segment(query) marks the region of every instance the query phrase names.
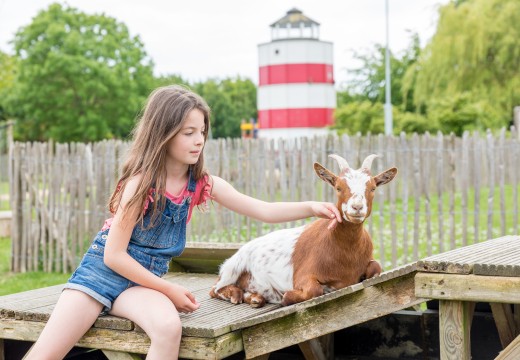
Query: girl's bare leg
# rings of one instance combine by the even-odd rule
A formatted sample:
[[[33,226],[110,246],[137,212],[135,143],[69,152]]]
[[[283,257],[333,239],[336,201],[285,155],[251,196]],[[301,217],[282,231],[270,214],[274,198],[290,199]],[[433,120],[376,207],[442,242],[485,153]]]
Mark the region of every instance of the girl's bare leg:
[[[161,360],[178,358],[180,342],[182,333],[182,327],[178,312],[169,298],[159,291],[139,286],[126,289],[114,302],[112,309],[109,313],[116,316],[124,317],[133,321],[141,327],[151,339],[151,343],[146,360],[160,359]]]
[[[41,360],[62,359],[93,324],[102,310],[103,305],[85,293],[76,290],[66,289],[61,294],[56,305],[45,327],[34,345],[25,359],[37,359]]]

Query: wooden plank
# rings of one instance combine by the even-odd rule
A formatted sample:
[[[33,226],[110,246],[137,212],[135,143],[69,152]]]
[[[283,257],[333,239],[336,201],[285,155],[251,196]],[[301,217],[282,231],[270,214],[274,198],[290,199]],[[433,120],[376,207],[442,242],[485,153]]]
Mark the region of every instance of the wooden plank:
[[[418,272],[415,277],[415,296],[432,299],[492,302],[507,303],[520,303],[520,277],[503,277],[467,275]]]
[[[419,260],[419,234],[420,212],[421,186],[421,177],[420,162],[421,158],[419,138],[418,135],[414,133],[412,137],[412,152],[413,150],[412,159],[412,163],[413,183],[412,187],[413,191],[412,195],[414,199],[414,215],[413,219],[414,223],[413,228],[413,260]]]
[[[102,350],[102,353],[106,356],[108,360],[141,360],[141,357],[138,355],[126,352],[122,352],[107,350]]]
[[[480,196],[481,180],[482,168],[481,164],[483,160],[483,156],[481,152],[481,147],[476,145],[481,143],[479,140],[479,135],[476,131],[473,136],[474,142],[474,157],[473,155],[474,171],[475,175],[473,181],[474,179],[474,238],[473,242],[477,244],[480,240]]]
[[[445,163],[443,155],[444,147],[444,138],[442,133],[438,131],[437,138],[436,154],[437,160],[436,176],[437,198],[437,206],[438,228],[438,246],[439,252],[445,251],[444,246],[444,214],[442,196],[444,192],[444,170],[444,165]]]
[[[461,200],[462,224],[462,245],[464,246],[468,245],[468,194],[470,186],[470,182],[471,176],[469,168],[469,135],[466,130],[463,134],[461,148],[462,152],[461,159],[461,168],[457,173],[460,177],[461,185],[460,183]]]
[[[457,150],[456,141],[456,136],[452,132],[449,136],[449,157],[448,166],[449,164],[448,179],[449,179],[448,184],[449,184],[447,189],[449,198],[449,227],[450,249],[456,248],[455,237],[455,194],[457,193],[456,182],[456,169],[455,165],[457,156],[456,154]],[[442,196],[441,199],[437,199],[442,201]]]
[[[500,200],[500,230],[501,230],[500,235],[502,236],[506,235],[506,221],[505,216],[506,212],[505,193],[505,176],[507,171],[505,163],[505,128],[502,128],[500,132],[498,147],[497,151],[498,155],[498,165],[497,172],[500,194],[499,196]]]
[[[322,347],[320,343],[317,339],[312,339],[298,344],[298,345],[304,356],[305,360],[326,360],[327,358]]]
[[[511,304],[497,303],[490,303],[493,315],[497,328],[502,346],[504,349],[512,342],[515,337],[515,324],[512,311]]]
[[[281,318],[266,321],[256,325],[243,329],[244,348],[246,352],[246,357],[251,358],[283,348],[295,343],[299,343],[382,316],[392,312],[406,308],[427,300],[414,295],[414,283],[413,279],[414,273],[410,274],[377,284],[360,291],[295,312]]]
[[[402,185],[402,227],[403,260],[404,264],[410,262],[411,252],[409,248],[408,237],[408,226],[409,216],[408,212],[409,192],[410,170],[410,166],[403,166],[398,168],[400,173],[399,179]],[[400,133],[400,147],[395,151],[400,151],[399,155],[396,160],[403,160],[407,163],[411,164],[410,151],[405,133]]]
[[[150,345],[150,340],[146,334],[138,331],[126,331],[91,328],[80,340],[76,345],[81,347],[120,352],[129,352],[139,354],[146,354]],[[204,338],[183,336],[181,340],[180,352],[179,357],[183,358],[198,359],[219,359],[234,354],[243,350],[242,339],[239,333],[233,332],[214,338]],[[35,342],[46,323],[41,322],[31,322],[9,319],[0,319],[0,338]]]
[[[425,217],[422,222],[426,228],[426,234],[427,252],[429,256],[433,254],[432,242],[431,205],[431,201],[429,192],[430,172],[430,159],[433,155],[433,152],[427,152],[422,154],[421,159],[423,182],[423,189],[422,187],[424,201],[425,213]],[[422,138],[423,142],[421,147],[426,149],[430,148],[430,135],[427,131]],[[422,238],[421,241],[425,241]]]
[[[478,264],[477,269],[482,274],[489,274],[485,271],[490,271],[490,275],[499,275],[502,273],[509,277],[520,265],[520,236],[505,236],[503,237],[468,246],[432,256],[419,261],[417,266],[419,270],[431,272],[438,272],[468,274],[475,271],[474,267]],[[505,266],[511,265],[510,268],[499,269],[484,266],[498,263]]]
[[[253,358],[249,358],[249,360],[268,360],[270,356],[270,353],[265,354],[261,355],[260,355]]]
[[[487,163],[488,169],[487,173],[489,177],[488,182],[487,212],[487,239],[491,239],[493,237],[492,233],[493,229],[493,216],[494,200],[495,178],[495,173],[494,169],[495,161],[495,151],[494,139],[491,132],[488,130],[486,143],[487,147]]]
[[[499,355],[494,359],[497,360],[515,360],[520,359],[520,336],[517,336],[504,350],[499,353]]]
[[[472,312],[469,303],[460,301],[439,301],[439,322],[440,344],[440,360],[471,360],[470,334]]]

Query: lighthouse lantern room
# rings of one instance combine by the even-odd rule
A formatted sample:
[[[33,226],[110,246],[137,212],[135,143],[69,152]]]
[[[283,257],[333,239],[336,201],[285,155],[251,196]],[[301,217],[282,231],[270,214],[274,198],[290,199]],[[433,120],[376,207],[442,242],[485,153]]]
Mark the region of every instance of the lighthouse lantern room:
[[[300,10],[293,8],[285,16],[271,25],[271,42],[258,45],[259,57],[259,82],[257,99],[258,115],[258,137],[271,138],[286,138],[305,137],[327,133],[327,126],[333,125],[333,112],[336,106],[336,95],[334,87],[333,68],[333,43],[319,40],[319,23],[307,17]]]

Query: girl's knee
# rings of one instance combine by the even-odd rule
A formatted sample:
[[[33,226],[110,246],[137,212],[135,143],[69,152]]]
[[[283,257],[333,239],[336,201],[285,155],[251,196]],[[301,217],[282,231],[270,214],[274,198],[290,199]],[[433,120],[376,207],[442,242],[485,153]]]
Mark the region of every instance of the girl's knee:
[[[148,334],[152,342],[157,341],[161,342],[164,341],[170,342],[179,343],[181,338],[182,332],[182,324],[179,315],[176,313],[162,316],[158,319],[156,319],[150,328],[149,334]]]

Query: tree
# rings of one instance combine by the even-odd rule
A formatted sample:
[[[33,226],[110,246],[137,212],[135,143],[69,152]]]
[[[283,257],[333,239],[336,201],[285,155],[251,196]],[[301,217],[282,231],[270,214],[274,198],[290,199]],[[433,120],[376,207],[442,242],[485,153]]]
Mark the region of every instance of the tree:
[[[346,89],[337,93],[338,106],[334,116],[336,124],[332,127],[340,133],[348,133],[353,134],[359,132],[365,134],[369,132],[375,134],[384,132],[384,112],[383,103],[385,103],[385,48],[380,45],[376,45],[374,50],[367,54],[356,53],[355,56],[363,65],[349,73],[353,76],[347,83]],[[427,121],[423,115],[416,113],[415,105],[412,100],[415,73],[408,73],[408,69],[415,64],[421,51],[418,34],[412,34],[409,47],[397,57],[390,53],[391,89],[391,100],[393,105],[394,133],[404,130],[423,132],[430,130],[432,124]],[[409,88],[403,90],[403,84],[407,73]],[[412,123],[417,120],[417,124]]]
[[[337,130],[338,134],[354,134],[359,133],[363,134],[372,133],[384,133],[384,117],[383,104],[379,102],[374,103],[367,100],[363,101],[358,101],[347,104],[337,108],[334,115],[335,119],[335,123],[331,128]]]
[[[153,63],[147,56],[142,43],[138,37],[131,37],[126,26],[105,15],[88,15],[70,7],[52,3],[48,9],[40,12],[29,25],[20,29],[15,35],[14,44],[20,63],[19,72],[10,105],[11,109],[18,108],[21,112],[17,132],[19,138],[27,140],[45,140],[51,138],[57,141],[91,141],[114,137],[121,138],[128,135],[145,98],[151,90]]]
[[[464,93],[464,103],[474,108],[491,106],[498,115],[495,119],[486,119],[487,125],[494,128],[507,126],[512,116],[512,108],[520,103],[520,78],[518,74],[520,63],[520,2],[516,0],[467,0],[452,2],[440,8],[440,15],[436,33],[421,55],[417,66],[421,69],[417,74],[414,98],[416,104],[426,106],[436,106],[434,103],[459,96]],[[488,105],[481,105],[484,100]]]
[[[348,71],[352,76],[346,85],[346,89],[338,94],[339,105],[350,101],[367,100],[374,102],[385,103],[385,76],[386,72],[385,63],[385,58],[386,48],[380,44],[376,44],[375,49],[368,53],[355,53],[354,56],[362,64],[359,68]],[[400,55],[395,56],[390,52],[391,94],[391,101],[394,106],[401,107],[405,110],[410,111],[414,111],[414,103],[410,100],[413,93],[413,88],[404,93],[403,90],[403,80],[408,68],[416,62],[420,54],[420,41],[417,33],[412,33],[409,46]]]
[[[256,106],[256,86],[251,80],[239,78],[227,78],[223,80],[215,79],[210,79],[202,83],[198,83],[194,85],[194,90],[204,97],[211,109],[212,117],[211,133],[214,138],[231,137],[239,137],[241,133],[240,126],[242,119],[248,120],[251,118],[256,118],[257,111]]]
[[[9,116],[14,114],[7,114],[6,105],[7,99],[12,91],[12,89],[14,86],[15,78],[18,64],[15,57],[9,55],[0,51],[0,121],[6,120]]]

